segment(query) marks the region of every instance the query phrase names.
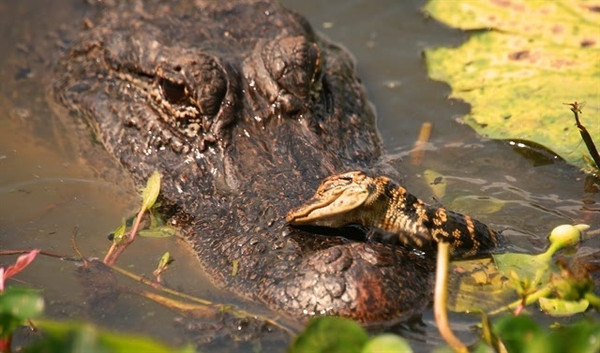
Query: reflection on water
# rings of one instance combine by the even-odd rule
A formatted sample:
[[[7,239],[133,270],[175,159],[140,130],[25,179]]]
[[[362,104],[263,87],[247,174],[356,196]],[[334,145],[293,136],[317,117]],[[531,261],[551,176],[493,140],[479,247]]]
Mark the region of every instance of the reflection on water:
[[[285,4],[308,17],[315,29],[335,41],[343,43],[357,58],[357,68],[378,113],[378,123],[389,154],[386,158],[405,175],[404,186],[424,200],[433,200],[433,193],[422,177],[427,169],[441,174],[447,183],[446,194],[434,200],[461,212],[467,213],[503,231],[512,250],[539,251],[545,246],[545,236],[554,226],[565,223],[589,223],[596,234],[600,225],[598,189],[576,170],[561,163],[537,166],[505,143],[481,139],[457,119],[469,109],[464,103],[445,100],[449,90],[446,85],[428,80],[420,53],[423,48],[438,45],[455,45],[467,37],[425,18],[420,13],[421,1],[310,1],[284,0]],[[0,57],[0,188],[0,248],[7,249],[39,247],[61,253],[72,254],[70,239],[76,226],[79,246],[86,255],[102,257],[108,246],[106,235],[135,210],[136,190],[127,190],[99,178],[92,167],[81,163],[62,139],[68,132],[54,126],[46,100],[47,72],[53,58],[47,54],[60,47],[60,37],[77,29],[86,7],[79,2],[64,0],[42,9],[36,1],[0,2],[1,29],[0,48],[4,54]],[[179,315],[131,295],[120,295],[113,315],[100,315],[86,306],[72,264],[41,257],[19,279],[27,285],[43,289],[49,317],[91,320],[116,329],[145,333],[176,345],[189,339],[181,325],[172,324]],[[211,300],[237,302],[234,296],[212,287],[199,270],[192,254],[175,240],[142,239],[129,249],[121,265],[137,273],[149,275],[166,248],[176,259],[173,270],[165,276],[170,287]],[[427,311],[422,318],[397,326],[394,330],[409,338],[425,352],[440,344],[431,313]],[[414,167],[405,162],[422,123],[433,122],[433,132],[422,164]],[[462,315],[452,315],[461,338],[471,342],[474,336],[469,327],[478,319]],[[282,350],[286,342],[271,342],[268,333],[261,346]],[[598,241],[588,240],[582,246],[583,251],[598,247]],[[0,264],[10,263],[14,258],[0,256]],[[220,342],[227,352],[237,344]],[[205,328],[219,324],[208,322],[197,326]],[[250,343],[239,350],[259,347]]]

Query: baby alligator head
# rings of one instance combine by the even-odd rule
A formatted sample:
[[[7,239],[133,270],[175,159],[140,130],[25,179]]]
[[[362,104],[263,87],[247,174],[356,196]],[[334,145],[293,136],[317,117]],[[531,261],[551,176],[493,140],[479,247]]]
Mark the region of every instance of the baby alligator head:
[[[331,176],[323,180],[313,197],[303,205],[287,213],[287,221],[293,225],[311,225],[329,227],[340,227],[351,224],[373,227],[393,234],[396,240],[424,251],[435,249],[437,241],[451,243],[453,255],[465,257],[488,253],[498,247],[500,242],[500,235],[489,227],[469,216],[426,204],[386,177],[371,177],[360,171],[354,171]]]
[[[285,219],[286,212],[301,200],[307,199],[323,177],[351,169],[377,169],[381,148],[372,111],[348,53],[316,35],[304,19],[282,7],[277,1],[148,1],[125,1],[99,9],[58,65],[54,91],[59,101],[90,126],[96,138],[139,185],[156,169],[162,174],[161,203],[172,224],[179,226],[215,283],[301,321],[318,314],[337,314],[368,323],[396,320],[419,310],[430,300],[431,261],[406,251],[394,257],[392,248],[387,244],[350,242],[341,237],[314,233],[288,226]]]

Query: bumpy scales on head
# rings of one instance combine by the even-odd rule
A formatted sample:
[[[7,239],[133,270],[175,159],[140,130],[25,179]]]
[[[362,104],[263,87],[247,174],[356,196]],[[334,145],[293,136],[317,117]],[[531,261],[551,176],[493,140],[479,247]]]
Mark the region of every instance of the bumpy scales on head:
[[[468,216],[427,204],[394,183],[387,177],[370,177],[359,170],[331,176],[323,180],[313,197],[303,205],[287,213],[287,222],[293,225],[311,225],[329,227],[340,227],[351,224],[373,227],[395,234],[400,242],[419,249],[426,250],[435,248],[436,242],[448,242],[453,246],[453,256],[469,257],[492,250],[499,245],[500,235],[484,224]]]

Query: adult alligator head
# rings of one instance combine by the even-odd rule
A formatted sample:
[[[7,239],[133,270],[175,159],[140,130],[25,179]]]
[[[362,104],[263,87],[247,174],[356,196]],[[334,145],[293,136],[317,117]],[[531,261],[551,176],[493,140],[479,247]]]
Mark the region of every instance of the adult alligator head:
[[[376,243],[352,242],[337,236],[320,235],[286,225],[285,212],[309,198],[324,177],[347,170],[376,169],[382,149],[372,110],[354,70],[353,61],[343,49],[317,36],[303,18],[270,1],[129,2],[105,9],[90,22],[58,67],[59,77],[54,86],[57,98],[67,107],[84,117],[104,146],[140,184],[156,169],[162,174],[162,201],[174,224],[180,227],[209,275],[219,285],[295,318],[305,319],[316,314],[336,314],[368,323],[396,320],[421,309],[430,299],[431,262],[407,251],[394,256],[390,247]],[[234,262],[239,263],[237,274],[231,274]]]

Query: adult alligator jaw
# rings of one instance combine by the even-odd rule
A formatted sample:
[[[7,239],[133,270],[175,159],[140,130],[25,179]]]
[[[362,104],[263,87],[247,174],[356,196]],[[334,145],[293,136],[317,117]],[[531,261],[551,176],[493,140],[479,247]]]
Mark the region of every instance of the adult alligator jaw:
[[[303,205],[288,212],[286,219],[291,225],[310,225],[330,227],[340,227],[351,224],[375,227],[394,234],[399,241],[422,250],[430,250],[435,247],[436,242],[447,242],[452,245],[453,255],[465,257],[474,256],[482,253],[486,254],[498,247],[500,242],[500,235],[489,227],[469,216],[426,204],[386,177],[371,177],[360,171],[354,171],[328,177],[319,186],[314,196]]]

